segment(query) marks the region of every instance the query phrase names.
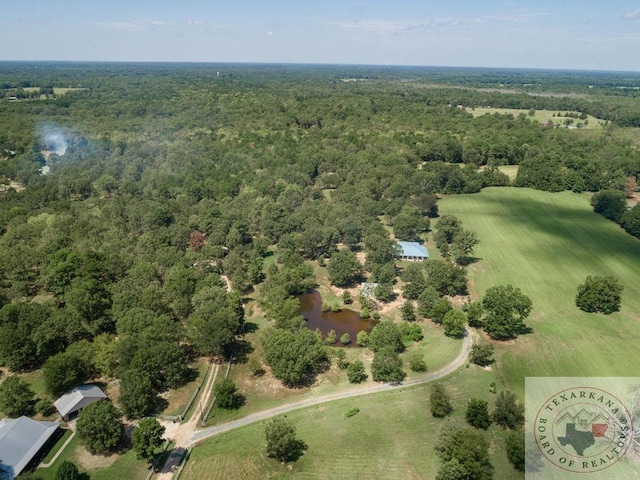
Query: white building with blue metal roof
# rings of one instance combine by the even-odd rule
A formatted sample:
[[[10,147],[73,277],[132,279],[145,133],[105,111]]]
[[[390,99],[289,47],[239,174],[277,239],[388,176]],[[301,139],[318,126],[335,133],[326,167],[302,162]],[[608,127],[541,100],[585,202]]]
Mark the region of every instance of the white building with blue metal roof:
[[[429,258],[429,254],[426,247],[417,242],[413,242],[399,241],[398,244],[401,250],[399,256],[402,260],[419,261],[423,261]]]

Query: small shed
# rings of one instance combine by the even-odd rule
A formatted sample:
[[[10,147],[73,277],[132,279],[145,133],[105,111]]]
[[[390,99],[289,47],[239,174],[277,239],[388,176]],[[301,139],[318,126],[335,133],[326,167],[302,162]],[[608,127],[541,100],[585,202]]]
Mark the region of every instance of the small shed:
[[[365,298],[375,298],[375,290],[378,286],[378,283],[367,283],[363,282],[362,284],[361,282],[361,295]]]
[[[58,422],[35,421],[25,416],[14,419],[5,418],[0,421],[0,480],[12,480],[21,473],[24,468],[29,464],[47,442],[59,426]]]
[[[427,248],[417,242],[413,242],[399,241],[398,245],[400,249],[399,257],[403,260],[418,261],[423,261],[429,258],[429,254]]]
[[[82,385],[77,387],[76,387],[62,395],[59,399],[54,402],[54,405],[64,420],[68,420],[75,417],[85,407],[90,404],[107,398],[100,388],[94,385]]]

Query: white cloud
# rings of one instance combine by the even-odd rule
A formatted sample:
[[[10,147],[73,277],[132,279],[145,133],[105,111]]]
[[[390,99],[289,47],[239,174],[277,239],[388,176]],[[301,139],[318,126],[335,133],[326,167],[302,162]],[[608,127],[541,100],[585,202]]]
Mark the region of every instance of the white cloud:
[[[640,18],[640,9],[635,9],[637,10],[634,10],[625,14],[624,15],[623,17],[627,19],[636,19]]]
[[[116,30],[122,31],[126,31],[130,32],[139,31],[142,29],[142,25],[138,23],[132,22],[99,22],[95,24],[97,27]]]
[[[361,20],[363,21],[349,22],[335,22],[329,24],[349,31],[369,33],[398,34],[414,30],[420,30],[431,26],[430,22],[416,23],[409,23],[389,21],[373,20]]]
[[[176,24],[168,22],[157,20],[152,20],[148,23],[152,26],[155,27],[171,27],[176,26]]]
[[[484,19],[502,21],[512,23],[522,23],[539,17],[548,15],[547,13],[539,12],[506,12],[492,15],[487,15],[483,17]]]

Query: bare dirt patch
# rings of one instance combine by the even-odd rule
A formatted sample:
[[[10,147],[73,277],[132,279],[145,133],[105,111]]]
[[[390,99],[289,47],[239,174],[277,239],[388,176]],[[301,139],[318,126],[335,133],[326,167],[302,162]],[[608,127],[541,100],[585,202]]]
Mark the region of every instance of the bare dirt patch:
[[[120,454],[113,454],[108,456],[98,455],[94,455],[87,451],[84,447],[79,447],[75,453],[75,460],[78,466],[79,466],[84,470],[94,470],[107,468],[113,465],[121,456]]]
[[[20,192],[25,190],[26,188],[21,184],[13,180],[10,180],[8,185],[2,184],[0,184],[0,192],[5,192],[9,190],[9,188],[13,188],[16,192]]]

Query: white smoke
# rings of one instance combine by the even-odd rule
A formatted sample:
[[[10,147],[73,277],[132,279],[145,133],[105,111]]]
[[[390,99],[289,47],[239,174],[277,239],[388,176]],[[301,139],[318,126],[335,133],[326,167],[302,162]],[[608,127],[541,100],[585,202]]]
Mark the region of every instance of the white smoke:
[[[47,125],[41,127],[41,137],[44,145],[44,149],[56,154],[57,156],[61,156],[65,154],[68,147],[68,142],[64,133],[58,127]]]

